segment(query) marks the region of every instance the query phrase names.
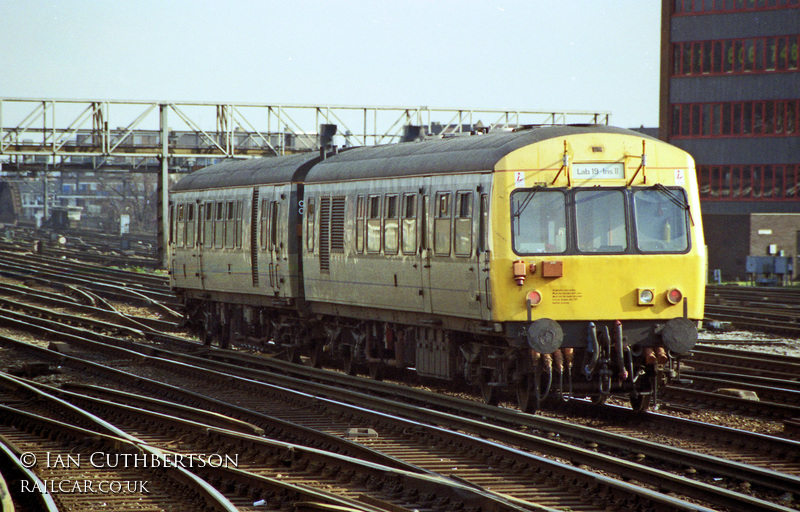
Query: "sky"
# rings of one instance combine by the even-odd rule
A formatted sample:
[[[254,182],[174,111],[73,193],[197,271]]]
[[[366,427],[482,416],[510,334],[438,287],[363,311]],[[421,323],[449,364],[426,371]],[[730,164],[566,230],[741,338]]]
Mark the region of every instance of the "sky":
[[[658,126],[658,110],[661,1],[657,0],[336,0],[217,0],[127,0],[85,1],[0,0],[0,98],[131,100],[316,105],[401,106],[476,109],[506,109],[611,112],[611,124],[627,127]]]

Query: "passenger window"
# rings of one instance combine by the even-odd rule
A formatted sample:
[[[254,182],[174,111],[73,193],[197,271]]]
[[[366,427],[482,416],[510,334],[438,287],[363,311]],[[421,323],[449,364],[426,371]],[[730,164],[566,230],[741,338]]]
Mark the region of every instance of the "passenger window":
[[[237,249],[242,247],[242,221],[243,205],[241,200],[234,202],[235,217],[234,224],[234,245]]]
[[[621,190],[607,190],[605,191],[578,191],[575,195],[578,250],[582,252],[597,253],[615,253],[624,252],[627,248],[627,230],[625,216],[625,198]]]
[[[208,245],[209,247],[213,247],[214,241],[214,204],[209,202],[205,204],[204,238],[203,243]]]
[[[278,222],[280,210],[280,203],[274,200],[271,204],[270,233],[270,248],[275,250],[278,246]]]
[[[470,256],[472,251],[472,192],[457,192],[457,215],[455,221],[454,249],[457,256]]]
[[[176,208],[174,204],[170,208],[170,222],[169,243],[173,245],[175,244],[177,219],[176,216]]]
[[[479,241],[479,251],[487,251],[489,247],[488,240],[489,217],[488,196],[487,194],[481,194],[480,211]]]
[[[401,236],[402,252],[405,254],[415,254],[417,245],[416,238],[416,212],[417,198],[416,194],[405,194],[403,197],[402,219]]]
[[[357,197],[356,218],[356,251],[359,253],[363,253],[364,249],[364,237],[365,215],[365,197],[361,195]]]
[[[381,196],[376,195],[369,197],[369,201],[367,225],[366,245],[367,245],[367,253],[379,253],[381,249]]]
[[[233,248],[235,245],[235,226],[236,222],[235,201],[228,201],[227,204],[225,220],[225,248]]]
[[[186,211],[186,239],[185,241],[186,247],[194,247],[195,243],[195,225],[194,214],[195,204],[191,203],[187,204]]]
[[[434,220],[434,254],[441,256],[446,256],[450,254],[451,210],[451,192],[440,192],[436,194],[436,216]]]
[[[398,250],[399,229],[398,214],[398,195],[387,195],[385,201],[384,236],[384,250],[385,254],[397,254]]]
[[[224,244],[224,206],[222,202],[217,202],[215,209],[215,218],[214,247],[217,248],[222,248]]]
[[[309,197],[306,202],[305,214],[306,218],[306,232],[307,252],[313,253],[315,244],[314,245],[315,222],[315,201],[313,197]]]
[[[262,199],[261,210],[261,247],[264,251],[268,249],[268,223],[269,213],[268,206],[269,208],[269,203],[267,199]]]
[[[185,205],[181,203],[178,207],[178,217],[176,245],[178,247],[183,247],[184,243],[185,233]]]

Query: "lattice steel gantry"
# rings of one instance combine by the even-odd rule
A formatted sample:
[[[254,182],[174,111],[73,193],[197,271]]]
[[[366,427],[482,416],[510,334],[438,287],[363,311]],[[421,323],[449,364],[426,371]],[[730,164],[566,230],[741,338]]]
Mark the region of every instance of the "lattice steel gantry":
[[[488,130],[522,126],[580,123],[608,124],[610,113],[581,111],[541,111],[514,109],[475,109],[375,106],[329,106],[297,105],[55,99],[0,98],[0,166],[5,165],[5,170],[33,168],[56,170],[83,168],[96,171],[111,166],[118,170],[122,165],[134,173],[149,161],[157,162],[159,177],[159,257],[165,262],[166,235],[168,231],[168,175],[221,158],[247,158],[319,150],[320,146],[330,143],[341,147],[386,144],[422,137],[455,135],[477,129]],[[320,135],[326,125],[336,125],[333,140],[324,140]]]

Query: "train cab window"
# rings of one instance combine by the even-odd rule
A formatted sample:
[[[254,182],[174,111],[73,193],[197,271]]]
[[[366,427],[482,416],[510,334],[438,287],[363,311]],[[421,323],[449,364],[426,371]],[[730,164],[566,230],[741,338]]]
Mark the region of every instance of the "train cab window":
[[[384,254],[397,254],[398,250],[399,240],[398,199],[397,195],[394,194],[385,196],[384,234]]]
[[[470,256],[472,251],[472,230],[473,226],[472,197],[472,192],[458,192],[456,198],[456,207],[457,209],[454,228],[454,251],[457,256]]]
[[[379,253],[381,249],[381,207],[381,195],[369,196],[368,209],[366,244],[368,253]]]
[[[566,197],[564,193],[556,190],[551,191],[535,190],[517,190],[511,194],[511,216],[514,252],[521,255],[549,253],[553,254],[564,253],[567,247],[566,216]]]
[[[309,197],[306,202],[305,209],[306,232],[305,234],[306,238],[307,250],[308,253],[313,253],[315,245],[314,243],[315,223],[315,200],[313,197]]]
[[[416,236],[416,214],[417,198],[416,194],[405,194],[403,197],[401,228],[401,238],[402,252],[405,254],[415,254],[417,245]]]
[[[621,190],[614,190],[590,191],[576,191],[575,200],[577,233],[577,246],[579,251],[589,253],[618,253],[626,251],[628,246],[625,210],[625,196]]]
[[[194,247],[195,243],[195,219],[194,214],[195,208],[195,204],[191,203],[186,205],[186,239],[185,241],[186,247]]]
[[[185,204],[179,204],[177,208],[178,213],[177,216],[177,228],[176,247],[183,247],[184,243],[185,235]]]
[[[205,204],[205,212],[204,228],[203,243],[208,245],[209,247],[213,247],[214,239],[214,203],[209,202]]]
[[[359,253],[363,253],[364,249],[364,237],[365,215],[365,197],[361,195],[357,197],[356,212],[356,251]]]
[[[435,199],[434,238],[434,254],[441,256],[446,256],[450,254],[451,214],[451,198],[452,194],[449,192],[437,192]]]
[[[637,246],[643,252],[684,252],[688,250],[689,246],[687,223],[688,207],[683,190],[677,189],[658,188],[635,191],[633,195]]]
[[[224,206],[222,202],[217,202],[215,206],[215,210],[214,245],[215,248],[222,248],[224,241]]]

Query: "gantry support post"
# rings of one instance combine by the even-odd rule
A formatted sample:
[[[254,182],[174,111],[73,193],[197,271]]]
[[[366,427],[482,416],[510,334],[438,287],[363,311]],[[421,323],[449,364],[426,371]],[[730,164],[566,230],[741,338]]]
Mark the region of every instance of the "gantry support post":
[[[165,104],[159,105],[160,111],[160,133],[161,143],[160,166],[157,192],[158,196],[157,215],[158,228],[157,231],[157,257],[163,268],[168,269],[168,265],[169,203],[168,193],[169,179],[168,173],[169,169],[169,143],[168,110],[169,106]]]

